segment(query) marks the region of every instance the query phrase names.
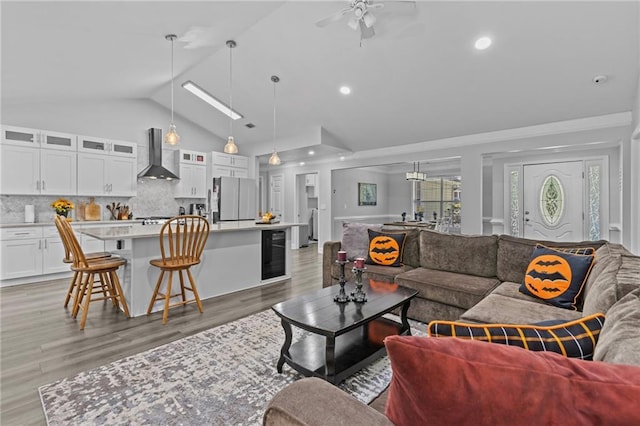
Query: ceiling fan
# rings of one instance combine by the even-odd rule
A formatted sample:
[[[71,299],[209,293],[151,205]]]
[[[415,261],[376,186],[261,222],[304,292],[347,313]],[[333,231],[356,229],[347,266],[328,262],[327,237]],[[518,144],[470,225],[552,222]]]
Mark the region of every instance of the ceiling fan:
[[[316,22],[316,26],[320,27],[324,27],[331,23],[339,21],[344,16],[350,14],[352,15],[346,24],[355,31],[360,29],[361,39],[367,39],[373,37],[375,33],[373,26],[376,22],[376,18],[372,11],[374,9],[378,9],[384,7],[386,3],[405,3],[415,6],[415,1],[400,1],[374,2],[374,0],[348,0],[350,5],[327,17]]]

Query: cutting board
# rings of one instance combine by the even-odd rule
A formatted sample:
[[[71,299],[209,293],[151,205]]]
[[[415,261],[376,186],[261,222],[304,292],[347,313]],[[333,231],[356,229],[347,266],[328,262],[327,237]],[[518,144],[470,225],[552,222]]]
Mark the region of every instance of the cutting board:
[[[94,198],[90,198],[90,202],[85,206],[85,212],[84,216],[86,221],[97,221],[101,220],[101,206],[95,203]]]

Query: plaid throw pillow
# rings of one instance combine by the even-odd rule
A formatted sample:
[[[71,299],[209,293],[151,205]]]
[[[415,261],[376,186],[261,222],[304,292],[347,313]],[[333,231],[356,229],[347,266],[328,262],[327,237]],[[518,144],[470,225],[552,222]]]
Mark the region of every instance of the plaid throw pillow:
[[[593,315],[569,322],[547,326],[539,325],[489,324],[469,324],[447,321],[431,321],[428,326],[428,334],[432,337],[455,337],[470,340],[476,340],[515,346],[534,351],[544,351],[555,352],[567,357],[591,360],[605,317],[602,313],[598,313]]]

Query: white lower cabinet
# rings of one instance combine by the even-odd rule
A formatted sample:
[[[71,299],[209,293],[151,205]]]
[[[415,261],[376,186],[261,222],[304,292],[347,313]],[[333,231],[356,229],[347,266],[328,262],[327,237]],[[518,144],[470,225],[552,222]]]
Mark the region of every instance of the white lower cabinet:
[[[41,274],[42,263],[41,238],[35,239],[22,239],[16,240],[0,241],[0,245],[2,249],[0,279],[9,279],[37,275]]]
[[[64,247],[55,227],[31,227],[2,229],[2,240],[0,244],[2,249],[0,279],[10,279],[69,271],[69,265],[63,262],[65,254]]]

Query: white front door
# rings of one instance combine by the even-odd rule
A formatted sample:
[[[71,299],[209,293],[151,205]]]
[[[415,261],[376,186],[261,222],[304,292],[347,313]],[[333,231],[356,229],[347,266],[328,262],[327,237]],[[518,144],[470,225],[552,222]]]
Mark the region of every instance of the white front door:
[[[281,219],[284,207],[284,203],[283,174],[277,174],[275,175],[271,175],[270,180],[270,211],[277,217]]]
[[[583,241],[583,161],[570,162],[527,165],[523,166],[524,206],[524,236],[531,239],[559,241]]]

